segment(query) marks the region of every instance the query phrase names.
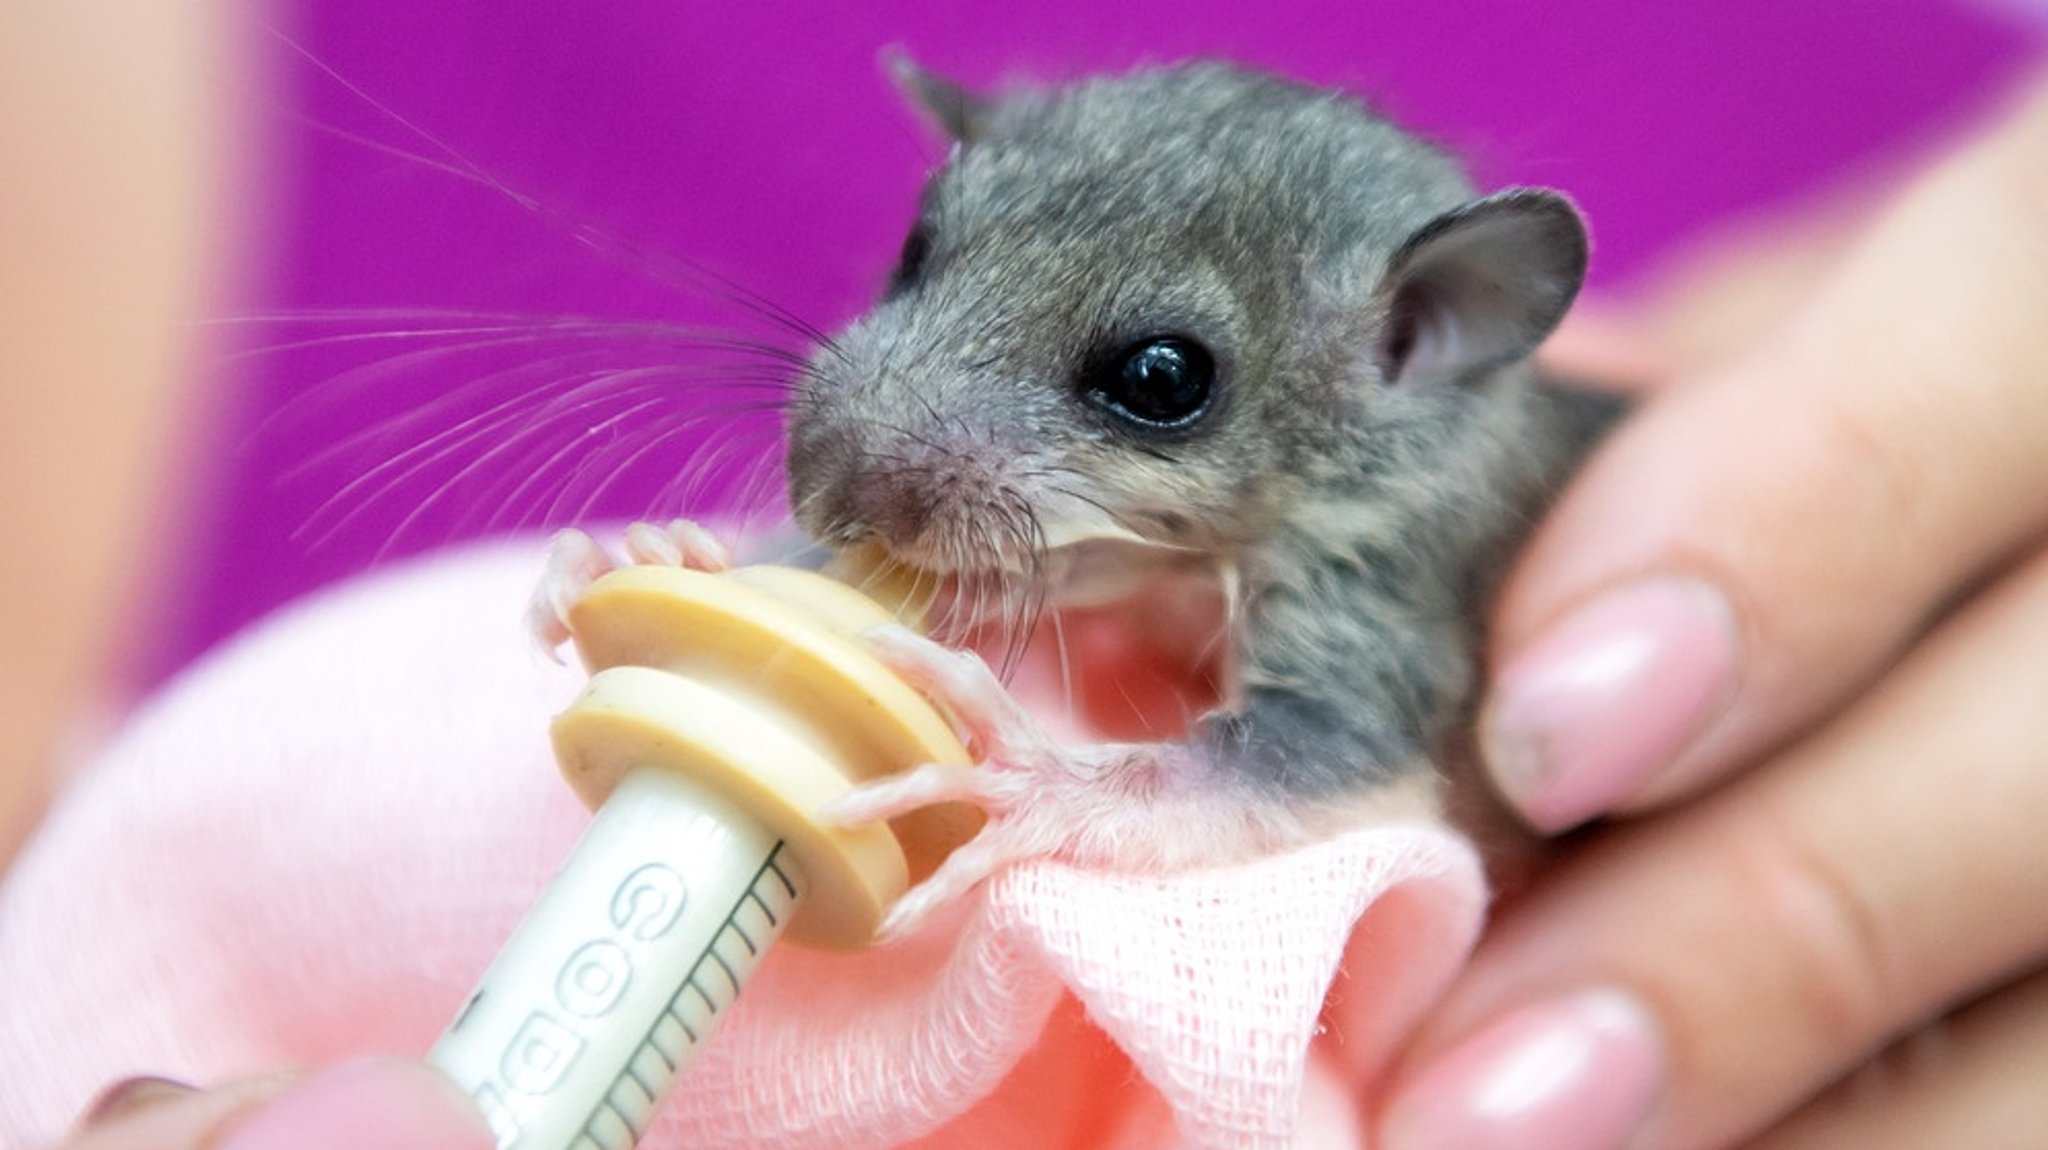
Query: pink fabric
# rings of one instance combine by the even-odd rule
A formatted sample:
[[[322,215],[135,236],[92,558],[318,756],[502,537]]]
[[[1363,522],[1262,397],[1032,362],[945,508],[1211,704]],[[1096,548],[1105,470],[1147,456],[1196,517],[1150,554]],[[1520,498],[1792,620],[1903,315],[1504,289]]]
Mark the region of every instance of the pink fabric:
[[[585,816],[552,772],[544,726],[582,679],[530,651],[518,621],[542,551],[532,540],[447,555],[350,585],[293,609],[220,652],[155,699],[79,781],[0,892],[0,1144],[35,1146],[56,1136],[103,1083],[129,1073],[164,1073],[201,1081],[369,1051],[424,1052],[572,841]],[[1367,830],[1266,862],[1170,877],[1101,875],[1047,862],[1012,868],[918,939],[854,957],[777,950],[644,1145],[679,1146],[1364,1146],[1356,1112],[1388,1052],[1460,964],[1482,917],[1480,868],[1466,844],[1438,827]]]

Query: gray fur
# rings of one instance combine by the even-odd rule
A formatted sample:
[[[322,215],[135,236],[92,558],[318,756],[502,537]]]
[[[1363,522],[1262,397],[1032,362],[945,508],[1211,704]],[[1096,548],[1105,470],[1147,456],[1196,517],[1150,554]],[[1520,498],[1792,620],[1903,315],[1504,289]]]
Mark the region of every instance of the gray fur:
[[[1242,707],[1202,721],[1194,739],[1233,780],[1287,797],[1316,797],[1390,778],[1428,760],[1468,712],[1483,608],[1506,558],[1610,415],[1602,403],[1540,386],[1522,360],[1563,314],[1585,269],[1584,233],[1562,197],[1530,191],[1479,200],[1453,161],[1344,96],[1209,62],[983,100],[911,67],[898,76],[964,140],[926,188],[919,229],[930,241],[922,262],[818,358],[790,418],[790,478],[798,521],[831,546],[875,538],[922,567],[968,571],[1021,562],[1066,524],[1105,518],[1153,543],[1214,557],[1242,579],[1235,657]],[[1191,333],[1214,351],[1222,386],[1213,413],[1181,435],[1135,436],[1079,401],[1075,381],[1093,355],[1159,333]],[[1396,336],[1404,316],[1419,323],[1416,341]]]

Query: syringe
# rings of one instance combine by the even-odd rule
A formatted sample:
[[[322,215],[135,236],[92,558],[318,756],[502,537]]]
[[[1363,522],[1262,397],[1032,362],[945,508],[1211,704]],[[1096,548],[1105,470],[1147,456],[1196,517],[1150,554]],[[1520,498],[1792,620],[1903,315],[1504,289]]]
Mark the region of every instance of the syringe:
[[[570,612],[570,632],[593,677],[582,696],[553,723],[553,741],[565,777],[598,814],[428,1058],[474,1097],[492,1125],[498,1150],[628,1150],[648,1127],[664,1090],[697,1053],[770,946],[786,931],[795,941],[835,950],[865,946],[892,900],[979,828],[971,808],[933,808],[883,826],[847,829],[820,822],[814,812],[859,781],[930,762],[966,762],[967,755],[942,717],[862,648],[855,635],[896,617],[872,600],[824,576],[788,568],[743,568],[715,575],[672,568],[630,567],[596,581]]]

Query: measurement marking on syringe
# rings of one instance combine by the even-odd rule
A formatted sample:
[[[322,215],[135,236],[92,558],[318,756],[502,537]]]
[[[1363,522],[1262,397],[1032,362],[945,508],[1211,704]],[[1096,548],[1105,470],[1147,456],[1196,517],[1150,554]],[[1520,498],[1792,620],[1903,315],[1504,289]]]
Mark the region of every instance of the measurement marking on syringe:
[[[715,945],[707,951],[707,957],[715,961],[725,976],[734,995],[740,991],[742,984],[730,964],[716,950]]]
[[[781,882],[788,897],[794,899],[797,894],[797,889],[791,877],[776,864],[776,855],[780,853],[781,844],[779,842],[776,851],[771,853],[766,864],[766,869],[774,874]],[[758,896],[756,888],[750,887],[749,893]],[[771,916],[771,925],[777,921]]]
[[[710,996],[697,982],[694,972],[685,981],[685,988],[696,991],[698,995],[705,1005],[707,1013],[715,1014],[718,1008],[716,1002]],[[678,1014],[678,1021],[683,1023],[687,1030],[688,1024]],[[693,1031],[692,1036],[694,1042],[695,1036]]]
[[[595,1150],[623,1150],[642,1135],[654,1114],[654,1102],[664,1084],[683,1062],[681,1045],[672,1054],[667,1047],[678,1045],[661,1037],[663,1026],[672,1021],[692,1047],[701,1041],[704,1031],[690,1021],[686,997],[693,991],[703,1007],[703,1022],[715,1022],[720,1012],[736,998],[753,963],[764,949],[741,920],[750,903],[766,923],[763,942],[778,933],[799,892],[796,884],[777,862],[786,845],[778,841],[689,969],[680,986],[620,1068],[612,1090],[597,1102],[581,1131],[576,1150],[588,1145]],[[711,964],[716,964],[731,989],[723,1004],[699,981]],[[651,1086],[638,1067],[642,1058],[650,1053],[660,1060],[665,1072],[660,1082]],[[771,872],[778,880],[784,895],[781,915],[760,888]],[[729,959],[718,949],[729,936],[745,947],[746,959]],[[629,1080],[639,1097],[623,1096]]]

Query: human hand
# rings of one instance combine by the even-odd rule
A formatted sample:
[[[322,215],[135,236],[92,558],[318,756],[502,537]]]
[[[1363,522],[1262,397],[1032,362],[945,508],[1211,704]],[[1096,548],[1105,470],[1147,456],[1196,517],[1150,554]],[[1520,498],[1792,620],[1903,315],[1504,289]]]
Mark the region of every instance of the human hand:
[[[1600,1147],[2035,1145],[2048,1122],[2048,834],[2048,713],[2048,322],[2048,94],[1939,162],[1878,215],[1782,327],[1731,358],[1686,369],[1595,459],[1533,542],[1497,608],[1495,682],[1482,727],[1497,787],[1533,826],[1554,833],[1609,814],[1616,825],[1587,832],[1500,915],[1463,979],[1418,1034],[1379,1114],[1388,1150],[1427,1146]]]
[[[96,707],[104,703],[146,617],[123,614],[155,599],[177,566],[181,509],[169,459],[198,424],[182,406],[196,321],[222,244],[210,229],[224,207],[226,126],[231,117],[233,0],[171,4],[28,3],[0,5],[0,156],[0,363],[0,535],[13,543],[15,559],[0,567],[0,761],[0,871],[34,824]]]
[[[435,1071],[414,1063],[374,1058],[347,1063],[301,1078],[285,1075],[256,1078],[205,1091],[160,1079],[132,1079],[110,1088],[83,1118],[74,1136],[57,1150],[331,1150],[487,1150],[494,1141],[471,1103]]]

